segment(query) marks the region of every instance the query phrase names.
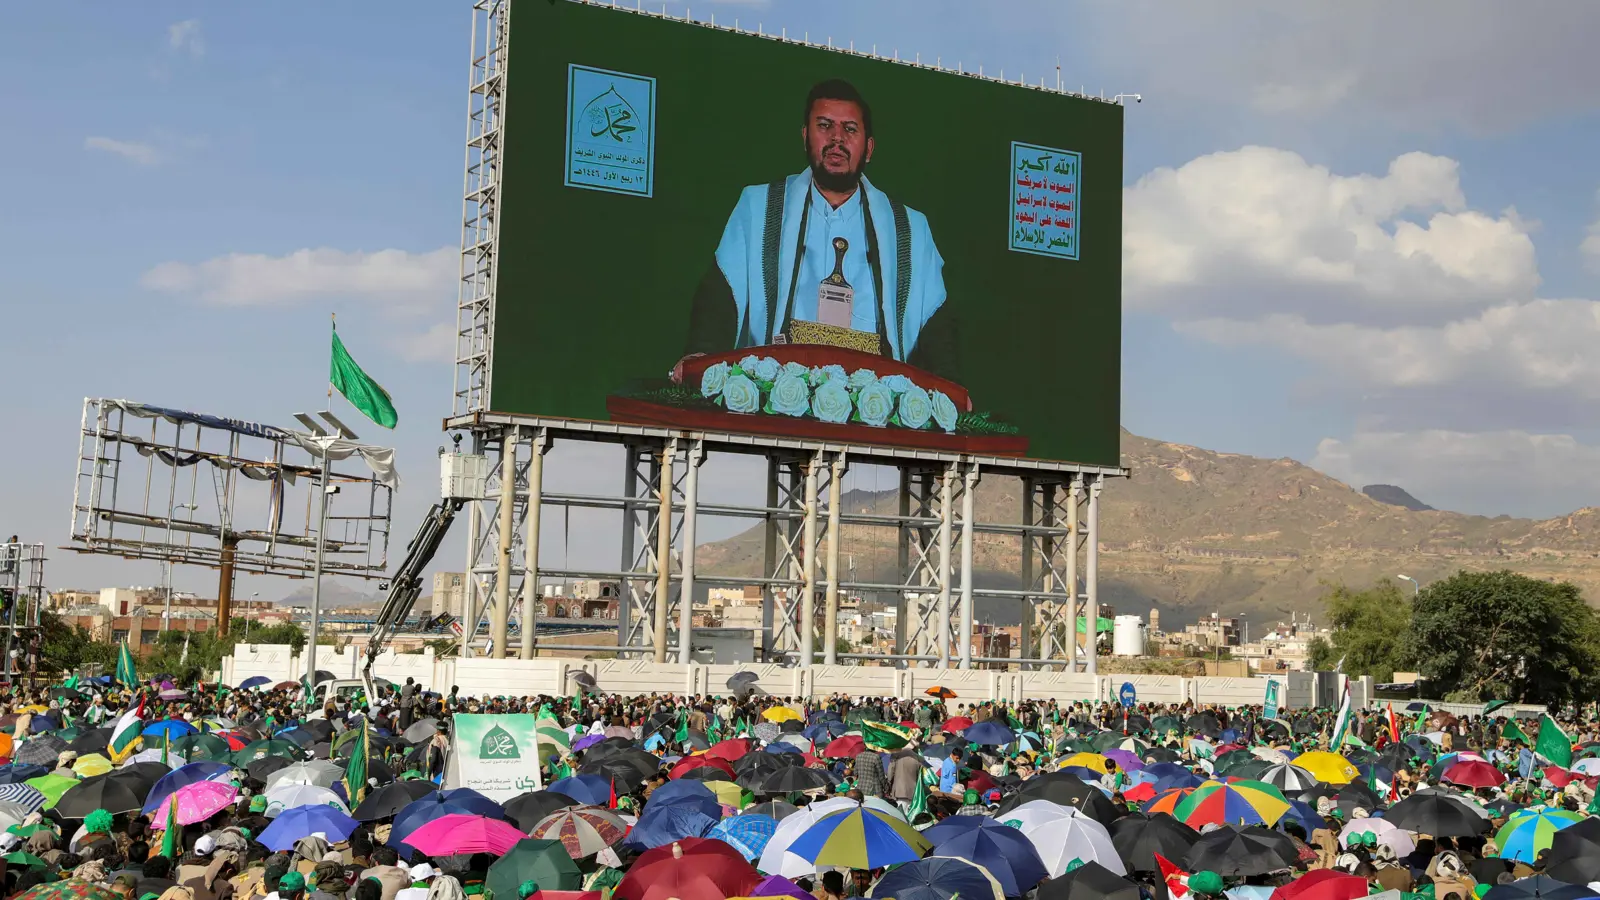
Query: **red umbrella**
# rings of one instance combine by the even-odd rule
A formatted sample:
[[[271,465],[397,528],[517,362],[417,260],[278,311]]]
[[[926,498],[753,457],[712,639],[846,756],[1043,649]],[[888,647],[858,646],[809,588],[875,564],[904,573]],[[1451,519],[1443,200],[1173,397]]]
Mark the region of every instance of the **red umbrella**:
[[[1310,872],[1291,883],[1280,887],[1273,891],[1270,900],[1354,900],[1368,896],[1368,887],[1364,878],[1336,870],[1324,869]]]
[[[957,716],[946,720],[941,727],[941,730],[947,733],[957,734],[972,726],[974,724],[971,718],[963,716]]]
[[[731,781],[735,778],[735,773],[730,763],[723,759],[705,755],[684,757],[669,770],[669,779],[677,779],[696,769],[705,768],[712,768],[726,773]]]
[[[1142,803],[1152,799],[1156,796],[1156,791],[1153,783],[1149,782],[1142,782],[1132,788],[1123,792],[1123,795],[1126,800]]]
[[[741,758],[750,752],[750,746],[746,739],[741,738],[720,741],[712,746],[705,752],[704,756],[726,760],[730,762]]]
[[[747,896],[761,880],[760,874],[730,845],[715,839],[688,837],[676,842],[646,851],[637,858],[613,893],[615,900],[716,900]]]
[[[1441,776],[1442,780],[1461,786],[1480,788],[1494,787],[1507,781],[1505,775],[1488,762],[1480,760],[1463,760],[1454,763],[1445,769]]]
[[[865,750],[866,746],[862,737],[858,735],[846,735],[830,742],[823,751],[822,756],[830,758],[852,758]]]
[[[1551,765],[1543,768],[1543,778],[1558,788],[1564,788],[1576,778],[1573,773],[1558,766]]]
[[[475,815],[459,814],[448,814],[430,821],[410,833],[404,840],[408,845],[430,856],[460,855],[484,852],[502,856],[513,846],[527,836],[514,826],[502,821]]]

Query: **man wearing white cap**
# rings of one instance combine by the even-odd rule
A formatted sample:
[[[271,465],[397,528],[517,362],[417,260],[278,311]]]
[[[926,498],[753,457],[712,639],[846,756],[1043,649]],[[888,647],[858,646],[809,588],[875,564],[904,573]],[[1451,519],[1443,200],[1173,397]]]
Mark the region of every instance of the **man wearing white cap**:
[[[409,874],[412,879],[412,886],[396,893],[395,900],[427,900],[430,882],[438,873],[429,863],[424,862],[410,868]]]

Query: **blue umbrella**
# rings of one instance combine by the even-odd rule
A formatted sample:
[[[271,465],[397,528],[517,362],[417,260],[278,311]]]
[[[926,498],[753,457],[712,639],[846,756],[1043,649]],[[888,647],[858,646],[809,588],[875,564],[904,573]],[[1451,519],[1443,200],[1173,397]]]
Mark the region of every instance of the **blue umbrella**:
[[[546,789],[570,796],[585,805],[608,806],[611,798],[611,782],[606,778],[598,775],[580,774],[555,781],[548,785]]]
[[[205,760],[184,765],[165,774],[153,786],[142,811],[147,814],[156,810],[165,799],[181,787],[206,780],[225,780],[226,775],[233,768],[227,764],[217,761]]]
[[[272,679],[264,676],[252,676],[239,684],[239,689],[250,689],[272,683]]]
[[[703,783],[692,779],[679,779],[668,783],[652,791],[645,807],[646,813],[655,808],[671,806],[694,809],[715,820],[721,818],[721,805],[714,792]]]
[[[719,820],[690,805],[659,805],[651,803],[620,843],[622,848],[643,851],[670,844],[688,837],[704,837],[716,826]]]
[[[332,806],[315,805],[291,808],[278,815],[261,833],[258,840],[272,851],[283,851],[292,849],[299,840],[315,832],[322,832],[332,844],[348,839],[359,823]]]
[[[1202,779],[1185,767],[1176,763],[1155,763],[1145,767],[1139,775],[1148,778],[1154,776],[1154,786],[1158,792],[1175,788],[1196,787],[1203,783]]]
[[[823,720],[804,729],[803,736],[815,743],[823,743],[844,735],[848,731],[848,726],[842,722],[834,720]]]
[[[799,754],[803,755],[803,751],[799,748],[791,744],[779,741],[780,742],[770,743],[763,748],[764,752],[775,754],[788,753]]]
[[[958,897],[968,900],[996,900],[995,884],[980,867],[968,861],[941,856],[933,856],[897,866],[886,873],[869,893],[869,897],[899,900],[951,900]]]
[[[1031,890],[1049,875],[1049,871],[1029,838],[1018,829],[992,821],[934,843],[938,855],[958,857],[983,867],[1000,883],[1006,896],[1019,897]]]
[[[1325,821],[1310,804],[1299,800],[1289,799],[1289,808],[1278,821],[1277,826],[1280,830],[1284,824],[1292,821],[1304,829],[1304,833],[1308,837],[1317,829],[1326,827]]]
[[[407,805],[396,814],[387,844],[397,847],[416,829],[438,817],[454,813],[473,815],[483,815],[497,819],[505,819],[503,809],[490,801],[494,812],[486,812],[481,804],[468,797],[463,797],[464,803],[447,802],[440,794],[430,794]],[[480,799],[487,799],[473,790],[467,792]]]
[[[924,830],[922,834],[937,847],[943,842],[961,834],[984,827],[985,824],[999,824],[996,820],[988,816],[972,815],[953,815]]]
[[[1008,728],[997,720],[990,719],[975,724],[967,728],[961,735],[969,742],[976,745],[984,745],[1001,746],[1012,742],[1015,738],[1015,734]]]
[[[1595,897],[1596,893],[1585,884],[1573,884],[1557,881],[1544,875],[1538,874],[1491,888],[1484,896],[1483,900],[1578,900],[1582,898]]]
[[[56,730],[61,727],[59,721],[50,714],[38,714],[31,719],[29,725],[29,734],[35,734]]]
[[[153,737],[157,739],[169,738],[175,738],[190,734],[198,733],[198,728],[184,721],[170,719],[148,724],[141,733],[147,738]]]
[[[49,774],[51,770],[45,766],[21,763],[15,763],[5,766],[0,766],[0,784],[19,783]]]
[[[446,804],[468,810],[473,814],[504,820],[505,816],[502,805],[471,788],[457,788],[441,791],[438,796]]]
[[[775,832],[778,822],[776,818],[762,814],[748,813],[720,820],[705,837],[721,840],[740,852],[745,858],[753,863],[758,859]],[[976,818],[968,816],[955,818]]]

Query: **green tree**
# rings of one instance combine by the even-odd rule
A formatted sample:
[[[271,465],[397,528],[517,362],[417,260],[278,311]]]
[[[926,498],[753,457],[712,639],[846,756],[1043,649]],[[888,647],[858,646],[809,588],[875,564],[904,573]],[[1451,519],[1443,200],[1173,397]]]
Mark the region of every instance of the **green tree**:
[[[83,665],[100,663],[108,674],[115,665],[117,648],[109,642],[97,642],[89,631],[81,626],[69,624],[54,612],[47,610],[40,610],[40,619],[43,636],[40,666],[43,671],[66,672]]]
[[[1384,581],[1362,591],[1353,591],[1343,585],[1333,585],[1322,598],[1325,615],[1332,632],[1330,639],[1314,638],[1309,647],[1311,667],[1318,670],[1331,670],[1343,660],[1343,672],[1353,675],[1370,675],[1381,681],[1391,681],[1395,670],[1405,667],[1406,633],[1411,624],[1412,614],[1410,599],[1392,582]]]
[[[1506,699],[1523,702],[1555,704],[1591,699],[1600,687],[1600,618],[1584,601],[1578,587],[1569,583],[1551,583],[1509,571],[1460,573],[1423,589],[1415,600],[1406,651],[1424,677],[1466,702]]]

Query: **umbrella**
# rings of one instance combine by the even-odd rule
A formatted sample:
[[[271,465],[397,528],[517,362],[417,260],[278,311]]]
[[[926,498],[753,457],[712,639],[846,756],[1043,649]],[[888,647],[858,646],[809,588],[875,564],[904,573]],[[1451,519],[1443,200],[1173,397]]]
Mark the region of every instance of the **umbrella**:
[[[719,741],[706,751],[705,755],[712,758],[718,758],[733,762],[743,758],[751,751],[749,740],[742,738]]]
[[[1400,801],[1385,811],[1384,819],[1400,827],[1411,831],[1437,836],[1470,836],[1484,833],[1488,828],[1487,820],[1475,812],[1463,801],[1447,794],[1418,792]]]
[[[238,789],[230,784],[214,781],[199,781],[178,788],[158,803],[151,813],[152,828],[162,829],[166,827],[170,807],[176,806],[178,824],[186,825],[202,822],[231,805],[238,795]]]
[[[1287,799],[1275,788],[1262,782],[1240,781],[1225,784],[1217,781],[1208,781],[1193,790],[1174,810],[1174,816],[1194,828],[1209,824],[1275,825],[1288,809]]]
[[[488,868],[484,885],[486,894],[496,897],[508,898],[518,896],[519,886],[526,881],[533,881],[541,891],[578,891],[583,887],[583,873],[558,841],[530,838],[522,838]]]
[[[670,782],[652,792],[646,806],[647,811],[652,807],[660,807],[670,805],[697,808],[709,817],[714,819],[720,816],[720,807],[716,795],[707,784],[688,780],[682,780],[675,782]]]
[[[285,811],[302,806],[319,805],[333,806],[348,815],[349,809],[343,798],[329,789],[320,786],[297,784],[287,784],[272,789],[264,793],[267,804],[265,814],[267,818],[273,818]]]
[[[860,805],[847,797],[834,797],[813,803],[780,820],[772,838],[768,842],[756,866],[761,872],[792,878],[813,878],[818,870],[818,865],[788,851],[790,846],[820,820],[838,811],[856,809]]]
[[[779,724],[789,721],[801,721],[802,717],[798,712],[786,706],[774,706],[764,711],[762,715],[767,722]]]
[[[743,814],[720,820],[705,836],[723,841],[738,851],[748,860],[753,862],[758,859],[775,832],[778,824],[777,819],[769,815],[751,814]]]
[[[1003,900],[1004,895],[998,881],[984,868],[967,860],[941,856],[931,856],[896,867],[885,874],[868,893],[868,897],[901,900]]]
[[[366,797],[352,810],[351,815],[357,822],[367,822],[396,815],[413,802],[434,792],[434,785],[424,780],[386,782],[367,793]]]
[[[1551,877],[1568,883],[1586,884],[1600,879],[1600,818],[1590,817],[1557,832],[1552,838],[1545,872]]]
[[[110,888],[97,883],[75,878],[68,878],[59,881],[37,885],[16,895],[12,900],[121,900],[122,895]]]
[[[97,753],[107,753],[112,729],[108,728],[95,728],[78,734],[66,748],[80,754]]]
[[[1338,754],[1324,751],[1311,751],[1295,757],[1294,764],[1307,771],[1319,781],[1331,784],[1345,784],[1354,780],[1360,773],[1350,760]]]
[[[832,740],[823,750],[821,755],[828,758],[852,758],[867,749],[862,737],[858,735],[850,735]]]
[[[1146,766],[1141,773],[1141,777],[1146,779],[1153,778],[1158,790],[1187,787],[1197,787],[1205,781],[1183,766],[1175,763],[1157,763]]]
[[[792,766],[786,766],[775,771],[760,780],[759,792],[770,794],[801,792],[832,788],[836,782],[832,776],[824,770]]]
[[[541,820],[560,810],[580,805],[576,798],[554,790],[546,789],[521,793],[502,804],[506,817],[525,831],[531,828]]]
[[[776,740],[782,733],[781,729],[777,724],[763,721],[752,727],[751,731],[755,737],[763,742],[769,743]]]
[[[1546,875],[1537,874],[1527,878],[1494,887],[1484,894],[1483,900],[1577,900],[1598,895],[1585,884],[1570,884],[1557,881]]]
[[[1020,804],[1035,800],[1046,800],[1059,805],[1076,807],[1103,824],[1108,824],[1128,811],[1124,808],[1117,808],[1100,789],[1088,785],[1071,774],[1057,772],[1037,775],[1023,782],[1017,793],[1008,798],[1000,807],[997,817],[1004,820],[1009,812]]]
[[[253,761],[270,756],[276,756],[292,759],[303,759],[303,750],[292,742],[281,740],[259,740],[248,744],[243,748],[234,752],[232,761],[239,766],[246,766]]]
[[[434,819],[410,832],[404,839],[404,843],[430,856],[482,853],[490,853],[500,857],[524,837],[521,831],[507,822],[476,815],[452,813]]]
[[[1019,830],[1031,842],[1050,876],[1063,875],[1072,860],[1093,860],[1120,874],[1126,871],[1125,865],[1106,826],[1073,807],[1066,807],[1043,801],[1032,801],[1018,806],[1000,817],[1002,822]]]
[[[425,717],[414,722],[404,730],[403,737],[408,743],[416,744],[431,738],[439,731],[437,718]]]
[[[797,900],[814,900],[813,895],[788,878],[780,876],[766,876],[760,880],[750,892],[749,897],[791,897]]]
[[[263,686],[271,683],[271,679],[265,676],[253,676],[246,679],[239,684],[237,688],[247,690]]]
[[[1124,817],[1113,823],[1109,830],[1111,841],[1118,855],[1129,871],[1140,873],[1159,872],[1161,868],[1154,858],[1158,854],[1170,860],[1183,858],[1200,836],[1196,830],[1167,814],[1146,815],[1141,813]]]
[[[918,859],[930,848],[929,842],[903,820],[874,809],[857,808],[832,813],[819,820],[788,846],[787,851],[818,866],[842,866],[850,868],[870,869]]]
[[[147,785],[141,792],[139,782],[123,776],[122,771],[84,779],[65,791],[53,807],[64,818],[81,819],[100,808],[112,813],[131,812],[140,809],[149,790]]]
[[[174,738],[168,748],[173,753],[191,761],[196,759],[219,760],[226,759],[231,752],[230,745],[226,739],[214,734],[201,734],[197,733]]]
[[[571,858],[578,859],[593,855],[621,840],[628,827],[614,812],[594,806],[581,806],[559,811],[538,822],[529,832],[532,837],[560,841]]]
[[[1289,763],[1270,766],[1256,776],[1257,780],[1273,786],[1285,794],[1298,793],[1316,786],[1320,782],[1312,773],[1301,766]]]
[[[798,811],[798,806],[782,801],[769,801],[764,803],[754,804],[747,807],[741,811],[741,815],[757,815],[768,816],[776,820],[782,820]]]
[[[1015,733],[997,720],[989,719],[975,724],[962,732],[962,736],[970,743],[976,745],[1001,746],[1011,743],[1015,738]]]
[[[13,784],[22,783],[30,779],[41,777],[49,774],[51,770],[43,766],[36,765],[14,764],[12,765],[0,766],[0,784]]]
[[[1541,851],[1550,848],[1555,834],[1585,819],[1584,814],[1563,810],[1550,810],[1536,809],[1517,814],[1496,834],[1496,842],[1500,849],[1499,857],[1533,863]]]
[[[648,804],[636,823],[629,831],[619,846],[626,849],[641,851],[672,843],[688,837],[705,837],[720,819],[720,806],[713,816],[691,805],[665,804]]]
[[[143,728],[142,733],[146,740],[147,745],[169,739],[175,739],[180,736],[197,733],[199,729],[186,721],[169,719],[148,724]]]
[[[979,818],[979,827],[966,828],[933,844],[940,855],[960,858],[980,864],[1000,883],[1006,896],[1019,897],[1029,891],[1052,873],[1036,848],[1038,828],[1033,835],[982,817],[971,816],[958,818]],[[1057,847],[1052,840],[1048,848],[1053,851]],[[1060,860],[1060,866],[1063,870],[1068,860]]]
[[[266,791],[270,793],[275,787],[297,784],[331,788],[335,784],[341,781],[345,775],[345,767],[326,761],[320,760],[291,764],[272,773],[265,781]]]
[[[273,851],[291,850],[297,842],[309,834],[321,832],[332,842],[346,841],[358,826],[358,822],[338,809],[330,806],[304,806],[286,810],[277,815],[262,832],[259,841]]]
[[[1506,780],[1505,775],[1490,763],[1480,760],[1458,760],[1445,768],[1440,777],[1443,781],[1462,786],[1474,788],[1487,788],[1503,784]]]
[[[1279,887],[1271,893],[1271,900],[1355,900],[1369,896],[1367,879],[1338,870],[1324,869],[1309,872],[1288,884]]]
[[[669,779],[677,779],[685,776],[696,769],[711,769],[726,775],[728,780],[732,780],[734,776],[734,771],[730,763],[718,758],[701,755],[685,757],[671,767],[668,773]]]
[[[1377,844],[1388,846],[1395,851],[1397,857],[1403,858],[1415,851],[1415,842],[1412,837],[1411,833],[1382,818],[1359,818],[1351,821],[1342,828],[1339,836],[1341,844],[1347,847],[1352,845],[1351,839],[1357,836],[1371,835]],[[1317,825],[1321,828],[1321,819]]]
[[[1047,881],[1038,889],[1037,900],[1139,900],[1140,894],[1138,886],[1116,873],[1092,861],[1072,871]]]
[[[50,774],[29,779],[23,783],[40,791],[46,797],[46,808],[51,808],[56,805],[68,790],[79,784],[78,780],[69,776],[61,776]]]
[[[583,690],[593,692],[597,686],[597,682],[593,674],[580,670],[569,672],[567,677],[580,686]]]
[[[613,893],[615,900],[718,900],[747,895],[762,877],[730,846],[720,841],[701,838],[688,838],[672,844],[647,851],[637,858]]]
[[[30,738],[22,742],[12,758],[14,763],[48,765],[53,766],[57,761],[61,752],[69,748],[67,742],[53,735],[43,735]]]
[[[22,783],[11,783],[9,784],[0,784],[0,802],[17,806],[27,812],[34,812],[43,808],[47,801],[43,793],[36,788]]]
[[[608,779],[594,775],[576,775],[554,781],[547,786],[546,790],[570,796],[580,803],[595,806],[605,806],[610,803],[612,787]]]
[[[958,695],[953,689],[939,685],[935,685],[925,690],[924,694],[943,700],[956,699]]]
[[[1292,839],[1284,834],[1257,825],[1239,829],[1228,825],[1200,836],[1183,859],[1189,871],[1212,871],[1224,876],[1239,876],[1258,875],[1295,865],[1300,852]]]
[[[245,764],[244,769],[249,776],[259,781],[265,782],[272,774],[287,767],[291,764],[289,760],[280,756],[267,756]]]

